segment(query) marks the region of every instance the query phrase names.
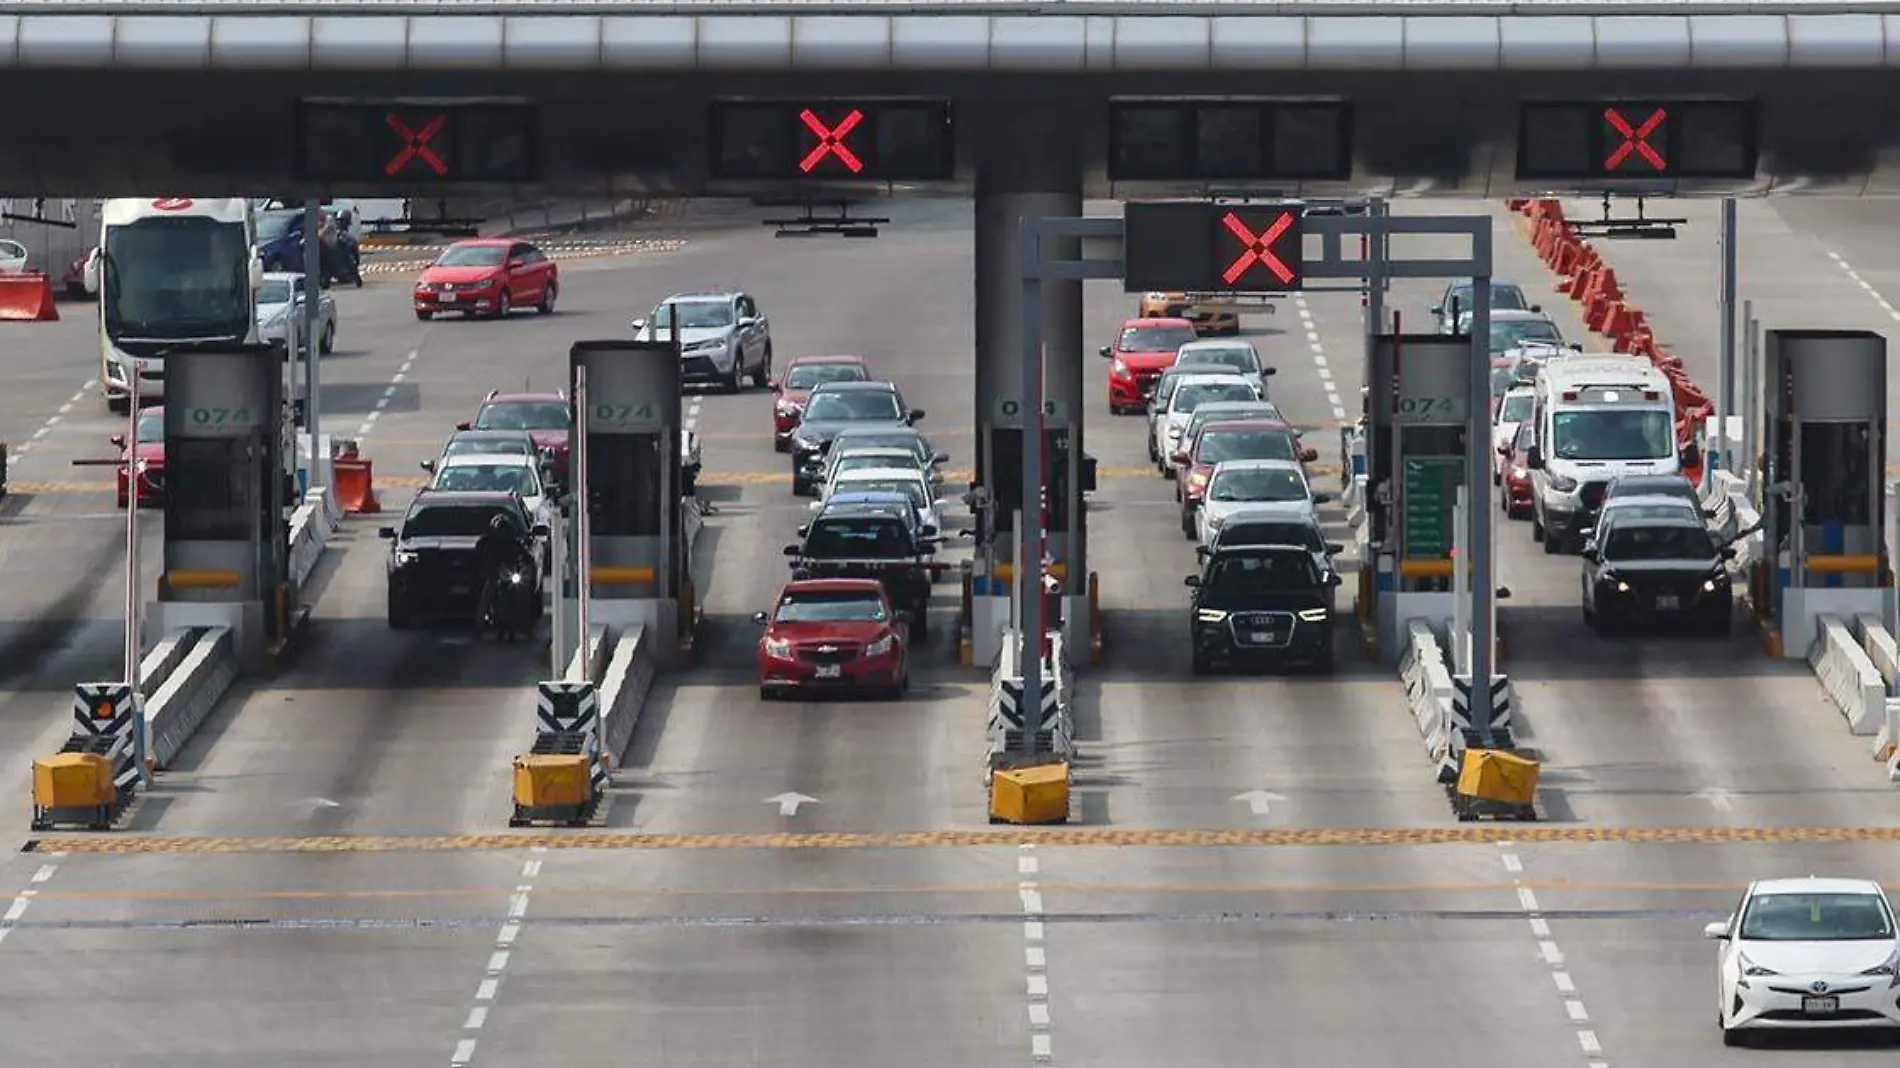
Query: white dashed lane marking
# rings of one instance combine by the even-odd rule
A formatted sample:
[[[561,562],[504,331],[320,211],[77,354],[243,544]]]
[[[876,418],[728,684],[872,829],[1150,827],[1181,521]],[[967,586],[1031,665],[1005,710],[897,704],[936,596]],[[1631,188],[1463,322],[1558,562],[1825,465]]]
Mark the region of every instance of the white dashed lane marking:
[[[1304,294],[1294,294],[1294,300],[1327,401],[1336,420],[1344,420],[1346,412],[1325,352],[1324,344],[1318,331],[1308,300]]]
[[[1044,942],[1044,906],[1038,882],[1040,863],[1033,844],[1020,846],[1018,855],[1019,895],[1024,920],[1024,954],[1027,1001],[1032,1060],[1040,1066],[1053,1063],[1046,948]]]
[[[37,444],[56,428],[73,409],[84,401],[99,385],[95,378],[86,381],[73,396],[59,406],[55,414],[46,419],[44,423],[34,431],[29,440],[13,447],[10,451],[11,457],[16,459],[28,456]]]
[[[1839,254],[1830,250],[1827,254],[1845,274],[1855,283],[1884,311],[1896,322],[1900,322],[1900,312],[1872,284],[1867,281]]]
[[[359,439],[366,438],[372,433],[377,421],[393,400],[400,385],[406,378],[419,356],[419,349],[411,349],[375,404],[373,410],[364,418],[355,435]]]
[[[13,897],[4,914],[0,914],[0,943],[4,941],[28,911],[40,891],[31,888],[21,890]],[[65,853],[52,853],[49,862],[41,865],[29,880],[34,887],[42,886],[53,878],[58,869],[58,860],[64,857]]]
[[[474,1060],[478,1045],[478,1033],[486,1026],[520,933],[521,921],[526,914],[535,880],[541,875],[545,847],[532,847],[533,857],[524,863],[518,885],[508,901],[507,918],[498,931],[496,942],[462,1027],[463,1034],[456,1042],[450,1058],[450,1068],[467,1068]]]
[[[1514,878],[1519,905],[1526,915],[1542,961],[1551,968],[1552,979],[1563,1000],[1564,1009],[1582,1053],[1592,1058],[1586,1068],[1609,1068],[1608,1061],[1597,1059],[1604,1052],[1599,1037],[1589,1026],[1591,1019],[1585,1003],[1579,995],[1574,979],[1566,967],[1564,955],[1552,935],[1534,890]],[[1512,851],[1513,843],[1500,841],[1500,860],[1506,871],[1515,875],[1523,871],[1522,859]]]

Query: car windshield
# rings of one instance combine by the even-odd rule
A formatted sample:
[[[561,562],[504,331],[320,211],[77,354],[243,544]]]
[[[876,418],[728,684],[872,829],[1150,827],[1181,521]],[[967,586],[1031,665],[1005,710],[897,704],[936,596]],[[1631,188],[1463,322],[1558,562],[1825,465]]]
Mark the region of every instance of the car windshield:
[[[863,381],[868,377],[864,368],[860,365],[847,363],[810,364],[794,367],[784,383],[784,388],[808,391],[824,383],[836,382]]]
[[[1266,402],[1237,406],[1231,406],[1218,410],[1197,410],[1189,425],[1190,435],[1215,422],[1259,419],[1284,421],[1279,409]],[[1232,402],[1218,402],[1228,404]]]
[[[1308,498],[1307,488],[1301,476],[1293,470],[1272,468],[1258,469],[1242,469],[1216,472],[1208,491],[1209,500],[1221,501],[1302,501]]]
[[[1250,347],[1232,347],[1188,349],[1180,354],[1176,366],[1222,366],[1244,373],[1256,373],[1259,369],[1258,359]]]
[[[887,452],[877,453],[848,453],[839,457],[835,466],[836,472],[840,472],[897,467],[911,467],[916,465],[916,458],[914,454],[908,453],[898,455]]]
[[[459,436],[450,440],[444,452],[444,456],[475,455],[533,455],[535,451],[531,440],[524,437],[482,436]]]
[[[1217,557],[1211,564],[1208,584],[1217,587],[1223,592],[1246,595],[1311,590],[1320,586],[1320,575],[1311,557],[1302,553],[1275,552],[1271,553],[1240,553]]]
[[[930,503],[921,481],[912,479],[872,478],[856,478],[852,479],[839,479],[835,492],[846,493],[877,492],[905,494],[915,507],[925,507]]]
[[[1884,941],[1895,937],[1888,911],[1877,896],[1864,893],[1791,893],[1762,895],[1752,898],[1741,920],[1739,936],[1744,941],[1809,942],[1856,941]]]
[[[801,591],[786,594],[779,603],[774,618],[778,623],[883,622],[889,618],[884,602],[874,593],[858,591]]]
[[[265,279],[259,291],[258,298],[259,304],[287,304],[294,298],[291,280],[280,278]]]
[[[817,520],[811,527],[804,546],[805,553],[816,558],[899,558],[915,555],[906,526],[896,519],[883,517],[841,517]]]
[[[141,413],[136,428],[136,442],[140,444],[164,442],[164,417],[162,408],[151,408]]]
[[[1194,328],[1187,326],[1161,326],[1157,327],[1132,327],[1124,330],[1118,345],[1119,349],[1126,352],[1143,352],[1176,351],[1182,346],[1195,340]]]
[[[876,433],[859,431],[841,434],[834,445],[834,453],[862,449],[889,448],[902,449],[913,454],[920,464],[932,457],[929,445],[919,434],[902,432]]]
[[[516,492],[525,497],[540,496],[539,482],[533,467],[516,464],[458,464],[440,469],[433,487],[440,490],[493,492],[508,491]]]
[[[1652,526],[1619,526],[1611,531],[1602,551],[1605,560],[1621,562],[1682,560],[1705,561],[1716,556],[1710,535],[1703,528],[1672,524]]]
[[[1519,423],[1528,418],[1533,406],[1534,398],[1526,393],[1505,397],[1500,411],[1500,420],[1509,423]]]
[[[536,430],[567,429],[569,425],[569,406],[563,401],[508,401],[488,404],[483,407],[475,425],[476,429],[491,430]]]
[[[1665,479],[1613,480],[1606,491],[1605,498],[1648,496],[1662,496],[1679,498],[1700,505],[1700,497],[1695,487],[1683,477]]]
[[[881,390],[855,390],[839,392],[822,392],[815,394],[805,413],[804,419],[811,422],[842,421],[897,421],[903,418],[904,412],[894,393]]]
[[[1554,456],[1568,460],[1624,460],[1663,459],[1674,455],[1676,437],[1673,422],[1669,411],[1653,409],[1629,410],[1586,410],[1558,412],[1553,419]]]
[[[1220,532],[1219,541],[1224,546],[1282,545],[1298,547],[1313,552],[1325,551],[1325,543],[1319,530],[1309,524],[1289,522],[1271,522],[1249,521],[1229,525]]]
[[[1493,310],[1528,310],[1529,303],[1522,289],[1518,285],[1507,283],[1494,283],[1491,289]],[[1475,290],[1470,283],[1451,287],[1445,297],[1447,312],[1454,303],[1461,309],[1469,309]]]
[[[502,265],[506,259],[507,247],[496,245],[455,245],[445,250],[436,261],[435,266],[452,267],[473,266],[493,267]]]
[[[425,505],[410,514],[405,521],[402,533],[404,538],[430,537],[479,537],[490,531],[493,518],[498,515],[508,517],[517,535],[521,533],[519,519],[512,508],[498,504],[457,504]]]
[[[1551,322],[1539,320],[1491,321],[1489,328],[1490,332],[1490,348],[1493,353],[1500,353],[1527,342],[1544,342],[1561,345],[1562,335]]]
[[[664,330],[673,327],[672,315],[677,314],[679,328],[684,329],[711,329],[728,327],[733,324],[732,308],[728,301],[720,300],[698,300],[694,301],[674,301],[656,308],[651,321],[655,329]]]
[[[1512,389],[1523,384],[1525,371],[1521,364],[1514,363],[1509,366],[1494,367],[1491,373],[1490,391],[1493,399],[1502,398]]]
[[[1292,461],[1296,460],[1291,433],[1283,430],[1262,429],[1258,430],[1225,430],[1211,431],[1203,435],[1199,448],[1199,462],[1211,465],[1233,460],[1271,459]]]
[[[1256,400],[1259,395],[1253,386],[1240,382],[1198,382],[1190,381],[1177,388],[1171,402],[1171,411],[1178,414],[1185,413],[1190,414],[1203,404],[1210,403]]]

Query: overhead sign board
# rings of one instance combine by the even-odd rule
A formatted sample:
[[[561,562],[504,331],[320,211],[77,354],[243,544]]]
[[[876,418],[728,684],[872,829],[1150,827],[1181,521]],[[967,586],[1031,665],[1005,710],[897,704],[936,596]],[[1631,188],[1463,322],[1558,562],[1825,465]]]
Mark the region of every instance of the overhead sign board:
[[[1520,110],[1517,175],[1520,180],[1603,180],[1644,179],[1749,180],[1756,177],[1759,151],[1758,110],[1752,101],[1599,100],[1527,103]]]
[[[1128,202],[1124,212],[1124,284],[1126,292],[1181,291],[1216,293],[1280,293],[1300,290],[1304,284],[1302,205],[1296,202],[1231,204],[1185,201],[1143,202]]]
[[[709,173],[713,179],[732,181],[946,181],[954,176],[954,133],[948,100],[899,100],[863,100],[717,101],[712,105]]]
[[[1352,105],[1340,100],[1153,99],[1118,99],[1110,102],[1108,177],[1112,181],[1343,181],[1352,177]]]
[[[452,101],[436,103],[408,100],[397,102],[307,100],[300,102],[297,113],[297,168],[300,179],[317,182],[383,185],[402,189],[477,184],[529,183],[537,178],[537,114],[532,104]]]

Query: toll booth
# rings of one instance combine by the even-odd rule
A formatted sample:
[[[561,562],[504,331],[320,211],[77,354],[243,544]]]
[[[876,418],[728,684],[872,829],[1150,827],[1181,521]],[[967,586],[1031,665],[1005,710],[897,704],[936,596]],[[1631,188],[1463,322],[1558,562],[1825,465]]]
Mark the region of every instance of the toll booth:
[[[1890,562],[1885,543],[1885,442],[1887,379],[1885,338],[1866,331],[1770,330],[1766,332],[1763,494],[1763,556],[1776,566],[1760,568],[1753,580],[1756,603],[1779,632],[1783,656],[1805,657],[1815,638],[1815,617],[1822,614],[1891,616],[1893,595]]]
[[[285,638],[289,610],[286,460],[284,456],[284,345],[214,343],[170,349],[166,356],[164,549],[157,601],[144,616],[153,633],[162,634],[179,627],[230,627],[240,663],[250,670],[261,668],[266,650]]]
[[[1372,597],[1373,606],[1358,605],[1359,617],[1376,621],[1381,655],[1395,663],[1403,652],[1402,635],[1409,620],[1424,618],[1437,626],[1455,616],[1453,563],[1456,495],[1468,476],[1467,436],[1475,419],[1481,427],[1486,413],[1470,411],[1472,343],[1469,335],[1381,334],[1371,340],[1367,431],[1368,501],[1364,557],[1372,565],[1362,572],[1359,597]]]
[[[578,439],[571,460],[576,494],[585,486],[591,578],[586,585],[591,623],[615,626],[646,625],[653,633],[686,636],[692,613],[692,582],[685,526],[687,501],[681,481],[681,384],[677,351],[672,341],[605,340],[576,342],[570,350],[572,420]],[[677,642],[654,642],[662,657],[673,654]]]

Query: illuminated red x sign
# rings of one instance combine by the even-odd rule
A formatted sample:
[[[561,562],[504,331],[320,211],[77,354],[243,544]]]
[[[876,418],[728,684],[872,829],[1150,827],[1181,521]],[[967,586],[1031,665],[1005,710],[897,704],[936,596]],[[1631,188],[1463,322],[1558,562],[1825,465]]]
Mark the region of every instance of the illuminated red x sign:
[[[800,114],[799,119],[817,140],[816,145],[804,156],[799,165],[800,172],[809,174],[828,157],[834,157],[854,175],[864,170],[864,162],[848,144],[849,135],[866,119],[863,110],[853,109],[830,128],[812,109],[805,109]]]
[[[1286,252],[1281,248],[1282,239],[1291,234],[1292,256],[1297,260],[1299,235],[1297,227],[1299,215],[1292,211],[1280,210],[1273,221],[1256,234],[1235,211],[1229,210],[1222,215],[1219,224],[1239,242],[1242,251],[1227,264],[1220,277],[1228,287],[1238,287],[1256,267],[1262,268],[1276,278],[1279,284],[1260,287],[1264,289],[1276,289],[1295,284],[1300,276],[1300,271],[1286,261]]]
[[[1648,170],[1663,172],[1669,169],[1665,157],[1648,140],[1659,132],[1667,121],[1667,109],[1657,108],[1639,125],[1633,125],[1618,109],[1610,108],[1605,110],[1604,117],[1609,133],[1620,136],[1622,142],[1605,158],[1604,167],[1605,171],[1618,171],[1633,156],[1640,156],[1648,165]]]
[[[438,177],[447,177],[448,164],[430,145],[448,123],[448,113],[439,114],[418,129],[412,129],[402,115],[392,112],[385,116],[385,121],[394,133],[404,142],[404,146],[385,167],[385,175],[395,177],[407,168],[412,160],[419,160],[433,170]]]

